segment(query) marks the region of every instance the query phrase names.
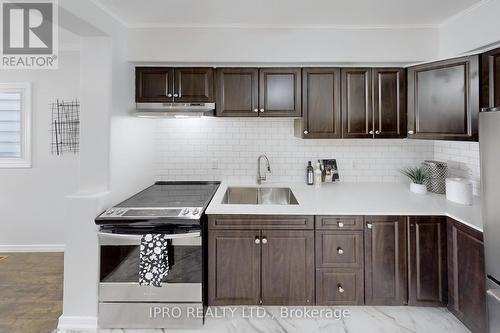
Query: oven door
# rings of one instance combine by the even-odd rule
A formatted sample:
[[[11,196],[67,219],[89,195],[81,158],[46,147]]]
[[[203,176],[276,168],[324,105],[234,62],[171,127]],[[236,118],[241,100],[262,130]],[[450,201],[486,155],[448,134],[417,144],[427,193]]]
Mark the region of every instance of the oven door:
[[[162,282],[162,287],[144,286],[139,285],[139,268],[141,235],[112,233],[102,231],[98,233],[100,249],[100,269],[99,302],[142,302],[146,303],[163,302],[185,302],[202,303],[202,255],[201,236],[199,231],[168,235],[171,240],[168,249],[169,272]]]

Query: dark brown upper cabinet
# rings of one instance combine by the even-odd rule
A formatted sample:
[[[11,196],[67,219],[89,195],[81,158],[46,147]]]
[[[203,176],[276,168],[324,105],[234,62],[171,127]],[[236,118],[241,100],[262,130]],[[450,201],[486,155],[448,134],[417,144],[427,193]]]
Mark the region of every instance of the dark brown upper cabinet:
[[[365,216],[365,232],[364,236],[365,246],[365,303],[368,305],[403,305],[407,303],[407,277],[406,242],[406,218],[402,216]]]
[[[340,96],[341,92],[340,83],[340,68],[304,68],[302,74],[303,118],[295,120],[295,136],[306,138],[342,138],[341,110],[341,103]]]
[[[216,112],[217,116],[224,116],[249,117],[253,116],[270,117],[301,117],[301,68],[219,68],[217,71],[217,91]]]
[[[264,68],[259,70],[259,110],[260,116],[278,116],[301,117],[301,68]]]
[[[166,103],[171,102],[214,102],[214,69],[200,67],[184,68],[152,67],[136,67],[136,102],[162,102]]]
[[[344,68],[341,70],[342,76],[342,111],[343,133],[343,138],[373,138],[373,113],[371,81],[371,68]]]
[[[406,95],[405,70],[401,68],[343,68],[342,73],[342,110],[343,138],[401,138],[406,137]]]
[[[372,70],[373,90],[374,138],[406,138],[406,74],[404,69],[400,68],[375,68]]]
[[[448,309],[459,319],[473,332],[488,332],[486,297],[486,277],[484,265],[484,251],[483,234],[452,219],[448,218],[447,230],[448,280]]]
[[[409,217],[409,295],[409,305],[416,306],[446,306],[448,297],[447,284],[447,276],[446,217],[423,216],[421,217]]]
[[[216,116],[254,117],[258,116],[258,80],[259,76],[257,68],[217,68],[216,91],[217,91]]]
[[[175,102],[214,102],[214,68],[189,67],[191,68],[174,68],[174,98]]]
[[[479,85],[479,59],[477,55],[464,57],[415,66],[408,69],[408,137],[418,139],[467,140],[478,140]]]
[[[136,67],[136,102],[171,102],[173,97],[174,92],[174,68],[154,67]]]
[[[482,74],[481,93],[481,107],[500,107],[500,48],[498,48],[482,54],[481,59],[481,70]]]

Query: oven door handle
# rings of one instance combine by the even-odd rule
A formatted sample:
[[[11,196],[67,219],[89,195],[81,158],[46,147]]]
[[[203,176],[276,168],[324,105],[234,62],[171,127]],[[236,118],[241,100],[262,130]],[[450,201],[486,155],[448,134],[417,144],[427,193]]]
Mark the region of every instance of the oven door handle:
[[[102,232],[98,232],[99,244],[102,245],[140,245],[142,235],[128,234],[121,234]],[[190,239],[195,239],[200,237],[201,233],[198,231],[194,232],[179,234],[168,234],[166,238],[172,240],[172,242],[179,243],[179,245],[183,245],[180,243],[184,243],[183,239],[187,241]]]

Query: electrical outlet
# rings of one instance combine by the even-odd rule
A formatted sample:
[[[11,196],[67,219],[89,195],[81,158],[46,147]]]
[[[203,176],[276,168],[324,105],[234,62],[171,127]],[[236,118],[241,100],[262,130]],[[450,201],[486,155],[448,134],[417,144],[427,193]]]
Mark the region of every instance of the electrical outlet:
[[[218,160],[216,159],[211,159],[211,169],[218,169]]]

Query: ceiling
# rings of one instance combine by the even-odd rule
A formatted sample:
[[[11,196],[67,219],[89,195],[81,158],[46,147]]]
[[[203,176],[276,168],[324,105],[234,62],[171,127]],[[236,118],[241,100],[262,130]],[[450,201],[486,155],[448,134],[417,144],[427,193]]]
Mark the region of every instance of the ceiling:
[[[178,26],[331,26],[433,26],[438,25],[447,19],[481,3],[488,0],[94,0],[97,4],[126,25],[133,27]]]

